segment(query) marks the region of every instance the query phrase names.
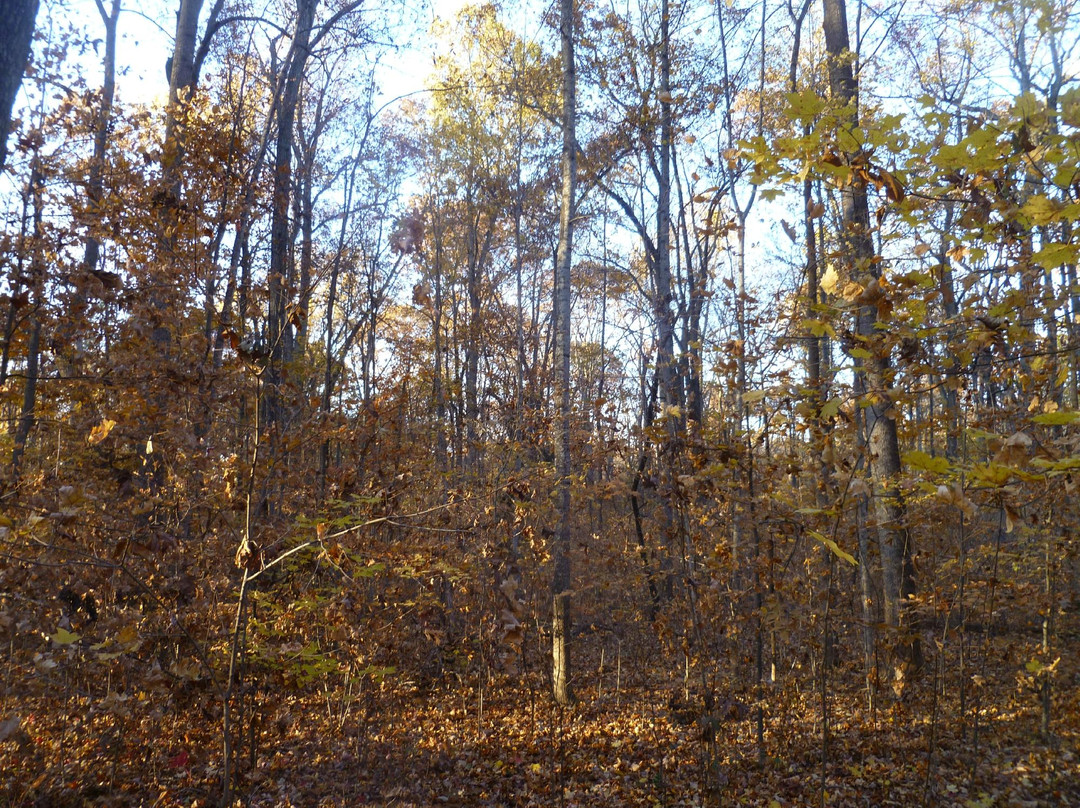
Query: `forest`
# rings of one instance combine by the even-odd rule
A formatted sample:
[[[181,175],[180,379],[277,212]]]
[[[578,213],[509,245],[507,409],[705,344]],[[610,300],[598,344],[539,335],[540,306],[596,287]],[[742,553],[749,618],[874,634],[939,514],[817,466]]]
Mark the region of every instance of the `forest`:
[[[1080,5],[1074,0],[654,0],[379,4],[369,0],[0,0],[0,806],[20,806],[1042,806],[1080,805],[1080,193]]]

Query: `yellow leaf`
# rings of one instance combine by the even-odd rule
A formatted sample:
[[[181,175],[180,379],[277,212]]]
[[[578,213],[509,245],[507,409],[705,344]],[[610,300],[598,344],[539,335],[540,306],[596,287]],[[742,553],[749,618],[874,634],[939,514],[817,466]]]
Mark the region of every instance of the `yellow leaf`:
[[[50,638],[55,645],[69,645],[76,642],[80,639],[80,635],[75,634],[61,627],[60,626],[55,634],[50,636]]]
[[[749,391],[743,394],[743,403],[746,404],[754,403],[762,400],[766,397],[767,393],[765,390],[758,390],[754,391]]]
[[[103,441],[110,433],[117,423],[110,419],[105,419],[99,424],[92,429],[86,441],[91,445],[95,445]]]
[[[1080,412],[1074,411],[1055,411],[1051,410],[1035,416],[1031,419],[1034,423],[1046,425],[1062,425],[1077,422],[1080,418]]]
[[[841,402],[839,398],[833,397],[823,405],[821,409],[821,418],[826,419],[833,418],[839,413]]]
[[[840,293],[843,298],[848,301],[853,301],[863,295],[866,290],[862,285],[854,282],[847,282]]]
[[[810,332],[813,337],[821,337],[827,334],[834,338],[837,336],[835,330],[831,324],[822,320],[810,319],[803,319],[801,325]]]
[[[141,641],[138,636],[138,632],[135,626],[129,624],[122,628],[115,638],[116,643],[126,651],[133,651],[138,649],[141,645]]]
[[[831,295],[837,294],[839,279],[838,274],[834,266],[830,264],[827,269],[824,275],[820,280],[819,285],[825,292]]]
[[[807,530],[809,535],[820,542],[834,555],[844,561],[853,566],[858,566],[855,558],[840,547],[835,540],[814,530]]]
[[[934,473],[942,474],[947,473],[950,469],[950,465],[947,459],[943,457],[934,457],[922,451],[914,450],[903,454],[903,461],[911,467],[928,471]]]

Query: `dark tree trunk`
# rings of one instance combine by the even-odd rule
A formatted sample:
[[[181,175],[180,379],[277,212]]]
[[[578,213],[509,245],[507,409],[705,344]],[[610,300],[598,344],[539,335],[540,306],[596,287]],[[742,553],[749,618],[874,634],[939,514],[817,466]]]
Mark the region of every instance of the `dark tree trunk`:
[[[30,53],[30,48],[39,4],[37,0],[0,0],[0,19],[3,23],[0,27],[0,171],[4,166],[6,158],[6,144],[14,101],[20,87]]]
[[[283,379],[283,366],[292,359],[294,336],[288,308],[292,292],[289,281],[293,274],[290,264],[290,230],[289,215],[292,190],[292,157],[295,116],[307,60],[317,0],[301,0],[298,6],[293,45],[285,68],[287,74],[279,105],[273,179],[273,186],[267,336],[269,341],[270,361],[267,377],[267,398],[266,417],[268,422],[279,422],[282,417],[280,386]]]

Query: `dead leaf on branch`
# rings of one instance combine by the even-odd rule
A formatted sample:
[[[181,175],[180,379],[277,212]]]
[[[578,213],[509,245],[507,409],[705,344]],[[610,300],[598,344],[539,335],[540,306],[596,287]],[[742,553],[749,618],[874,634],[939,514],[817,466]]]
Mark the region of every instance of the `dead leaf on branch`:
[[[880,181],[886,192],[886,196],[889,201],[899,204],[905,199],[906,193],[902,184],[888,171],[881,169],[879,172]]]
[[[102,442],[110,433],[117,423],[110,419],[105,419],[92,429],[90,434],[87,438],[87,442],[91,445],[96,445]]]
[[[286,318],[289,323],[298,329],[303,326],[307,319],[307,310],[305,306],[297,303],[287,304],[286,311]]]
[[[1034,445],[1032,438],[1023,432],[1016,432],[1003,442],[1000,449],[993,459],[993,463],[1005,466],[1016,466],[1023,465],[1028,460],[1030,448]]]
[[[961,510],[963,514],[969,518],[973,517],[975,513],[975,506],[966,496],[961,485],[958,481],[951,486],[942,484],[937,487],[936,492],[937,499],[945,504],[954,506]]]
[[[1005,519],[1005,532],[1010,535],[1015,527],[1016,523],[1022,521],[1022,517],[1015,507],[1008,503],[1004,503],[1003,508]]]
[[[414,304],[427,309],[433,308],[433,301],[431,295],[431,288],[429,284],[425,282],[420,282],[415,285],[413,289],[412,299]]]
[[[257,544],[249,538],[245,536],[237,550],[234,560],[235,565],[241,569],[245,569],[252,571],[259,569],[261,552]]]
[[[399,220],[397,228],[391,236],[391,249],[401,255],[408,255],[418,251],[422,247],[424,236],[424,229],[423,215],[421,211],[414,209]]]

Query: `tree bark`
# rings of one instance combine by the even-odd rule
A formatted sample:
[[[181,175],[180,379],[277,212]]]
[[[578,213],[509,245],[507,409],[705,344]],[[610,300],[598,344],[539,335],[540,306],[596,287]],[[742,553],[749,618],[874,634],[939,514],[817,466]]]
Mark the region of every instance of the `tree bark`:
[[[267,321],[270,361],[267,377],[267,397],[266,418],[269,423],[278,423],[282,417],[280,390],[284,365],[292,359],[294,336],[288,306],[291,295],[290,280],[294,274],[290,262],[290,238],[289,215],[292,187],[292,146],[296,111],[308,56],[310,39],[318,0],[300,0],[293,42],[285,69],[287,73],[278,111],[278,123],[274,165],[270,262],[268,273],[269,300]]]
[[[0,20],[5,21],[0,28],[0,171],[4,166],[6,159],[6,144],[10,126],[12,108],[21,83],[30,54],[31,43],[39,4],[37,0],[0,0]]]
[[[121,0],[112,0],[111,8],[108,12],[101,0],[97,0],[97,6],[106,30],[104,72],[100,107],[95,128],[94,151],[87,182],[87,195],[91,212],[97,215],[103,194],[103,179],[109,127],[115,95],[115,76],[117,25],[121,8]],[[96,269],[100,253],[100,243],[91,229],[86,238],[84,247],[83,272],[88,273]]]
[[[571,580],[571,392],[570,365],[571,343],[571,271],[575,206],[576,166],[576,78],[574,52],[574,0],[560,0],[561,65],[562,69],[562,125],[560,232],[557,250],[555,311],[557,324],[556,375],[557,400],[559,405],[557,456],[559,523],[554,545],[553,608],[553,696],[559,704],[568,704],[574,699],[570,684],[571,670],[569,644],[572,621],[570,592]]]
[[[674,484],[681,431],[684,415],[681,409],[682,399],[676,365],[674,347],[675,322],[671,304],[673,298],[671,272],[670,233],[671,173],[673,129],[671,83],[670,6],[668,0],[662,0],[659,64],[660,140],[657,195],[655,257],[653,264],[654,299],[653,304],[658,340],[657,371],[666,435],[661,447],[660,472],[665,484],[661,493],[663,520],[662,593],[665,600],[672,598],[674,586],[674,555],[679,528],[674,502]]]
[[[203,0],[182,0],[177,16],[177,24],[173,54],[168,62],[169,72],[169,103],[166,110],[165,135],[165,144],[163,152],[163,182],[166,193],[170,195],[169,203],[173,206],[179,204],[180,188],[180,171],[184,150],[184,119],[186,115],[184,108],[195,82],[194,63],[198,25]]]
[[[38,246],[33,251],[34,257],[31,264],[31,285],[33,290],[31,324],[31,332],[28,341],[23,401],[20,416],[15,434],[11,465],[11,480],[19,480],[21,462],[31,430],[35,424],[36,392],[39,375],[41,320],[41,314],[44,305],[45,269],[41,250]],[[29,184],[33,208],[33,236],[36,244],[40,246],[42,238],[44,180],[35,157]]]
[[[862,368],[868,405],[865,409],[868,453],[875,490],[875,511],[882,567],[883,611],[886,625],[894,629],[901,626],[904,599],[915,592],[911,540],[905,525],[904,505],[898,485],[901,463],[893,402],[889,391],[892,376],[889,347],[882,342],[877,326],[879,315],[875,305],[862,305],[857,312],[857,337],[872,355]],[[851,277],[867,288],[879,282],[880,272],[873,260],[875,252],[872,240],[866,182],[853,172],[852,180],[841,190],[843,214],[841,244]],[[853,128],[857,125],[858,84],[853,70],[844,0],[823,0],[823,26],[829,60],[830,91],[835,102],[844,108],[840,111],[842,125]],[[909,662],[919,663],[920,650],[917,639],[901,642],[902,652]],[[849,165],[858,155],[849,153],[845,155]]]

